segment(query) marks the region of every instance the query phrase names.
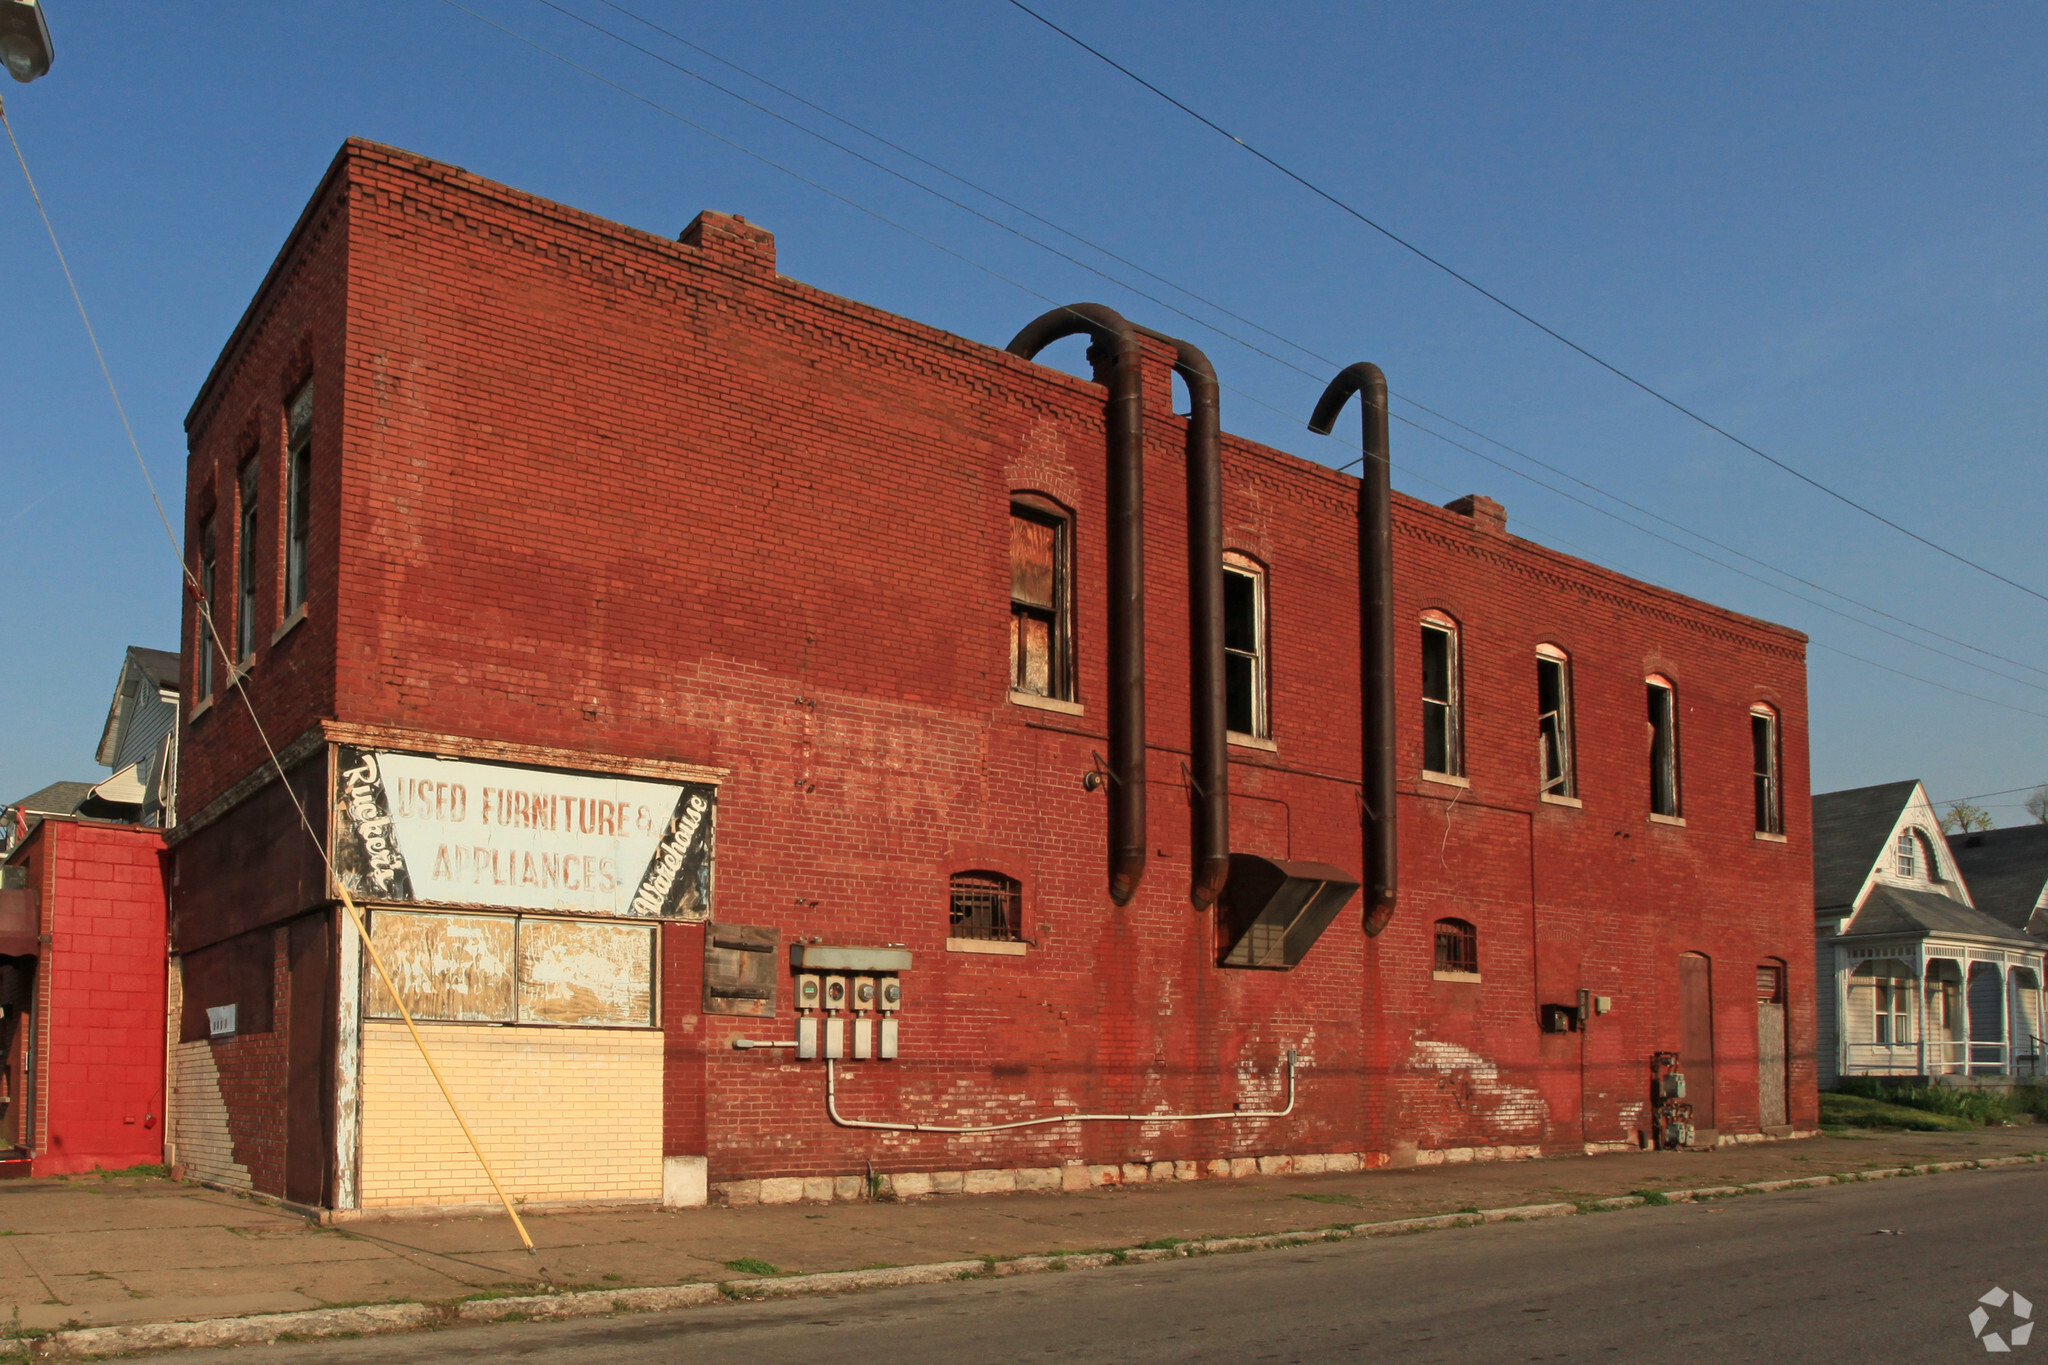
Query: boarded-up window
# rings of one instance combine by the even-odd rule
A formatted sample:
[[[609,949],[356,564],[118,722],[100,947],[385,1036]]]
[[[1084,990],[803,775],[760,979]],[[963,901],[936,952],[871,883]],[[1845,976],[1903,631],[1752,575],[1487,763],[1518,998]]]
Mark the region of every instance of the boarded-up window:
[[[1653,814],[1670,817],[1680,817],[1678,740],[1676,729],[1675,692],[1669,681],[1660,677],[1646,679],[1647,727],[1649,746],[1650,809]]]
[[[591,920],[382,911],[373,916],[372,938],[409,1010],[417,1020],[511,1024],[647,1027],[654,1023],[654,926]],[[365,963],[366,1011],[373,1017],[397,1017],[397,1011],[377,972]]]
[[[1011,689],[1019,693],[1064,700],[1073,700],[1069,618],[1068,520],[1054,508],[1037,499],[1013,502],[1011,512]]]
[[[518,928],[518,1011],[521,1022],[598,1026],[649,1026],[652,1022],[653,926],[582,921],[521,918]]]
[[[513,981],[515,923],[511,917],[378,912],[373,918],[372,939],[406,1006],[415,1019],[466,1022],[513,1022],[516,1016]],[[379,974],[369,971],[369,1013],[390,1018],[398,1013]]]

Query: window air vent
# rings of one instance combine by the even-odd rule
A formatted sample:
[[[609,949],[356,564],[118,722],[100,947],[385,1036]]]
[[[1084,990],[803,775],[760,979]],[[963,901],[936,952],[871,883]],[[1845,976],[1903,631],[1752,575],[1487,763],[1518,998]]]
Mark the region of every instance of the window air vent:
[[[1231,854],[1229,879],[1218,908],[1219,941],[1222,945],[1220,966],[1283,970],[1298,965],[1359,888],[1359,879],[1335,867],[1314,862],[1279,862],[1244,853]]]

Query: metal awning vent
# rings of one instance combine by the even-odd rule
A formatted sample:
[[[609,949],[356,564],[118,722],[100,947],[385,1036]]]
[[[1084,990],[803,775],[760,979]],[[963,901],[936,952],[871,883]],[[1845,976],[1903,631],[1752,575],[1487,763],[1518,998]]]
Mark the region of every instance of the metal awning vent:
[[[1229,878],[1219,908],[1220,966],[1283,970],[1298,965],[1359,888],[1359,879],[1333,866],[1311,862],[1280,862],[1245,853],[1231,854]]]

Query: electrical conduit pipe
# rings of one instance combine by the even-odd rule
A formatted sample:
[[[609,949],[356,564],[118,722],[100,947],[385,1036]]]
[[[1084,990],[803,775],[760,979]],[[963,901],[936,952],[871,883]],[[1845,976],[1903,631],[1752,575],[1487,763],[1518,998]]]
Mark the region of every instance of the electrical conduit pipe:
[[[985,1133],[1060,1123],[1118,1121],[1157,1123],[1161,1122],[1280,1118],[1288,1116],[1295,1106],[1297,1054],[1291,1048],[1286,1052],[1287,1100],[1285,1107],[1275,1110],[1238,1110],[1191,1114],[1151,1113],[1115,1114],[1064,1114],[991,1124],[960,1126],[847,1119],[837,1109],[835,1062],[827,1060],[827,1110],[832,1123],[847,1128],[960,1135]]]

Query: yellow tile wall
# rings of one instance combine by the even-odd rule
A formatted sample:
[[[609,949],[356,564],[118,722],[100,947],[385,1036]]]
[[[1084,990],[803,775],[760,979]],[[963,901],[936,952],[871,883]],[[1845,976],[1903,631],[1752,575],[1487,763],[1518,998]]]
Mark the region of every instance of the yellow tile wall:
[[[662,1193],[662,1036],[658,1031],[474,1026],[422,1024],[421,1032],[508,1195],[526,1201],[660,1200]],[[365,1020],[362,1031],[361,1208],[493,1202],[495,1196],[403,1023]]]

